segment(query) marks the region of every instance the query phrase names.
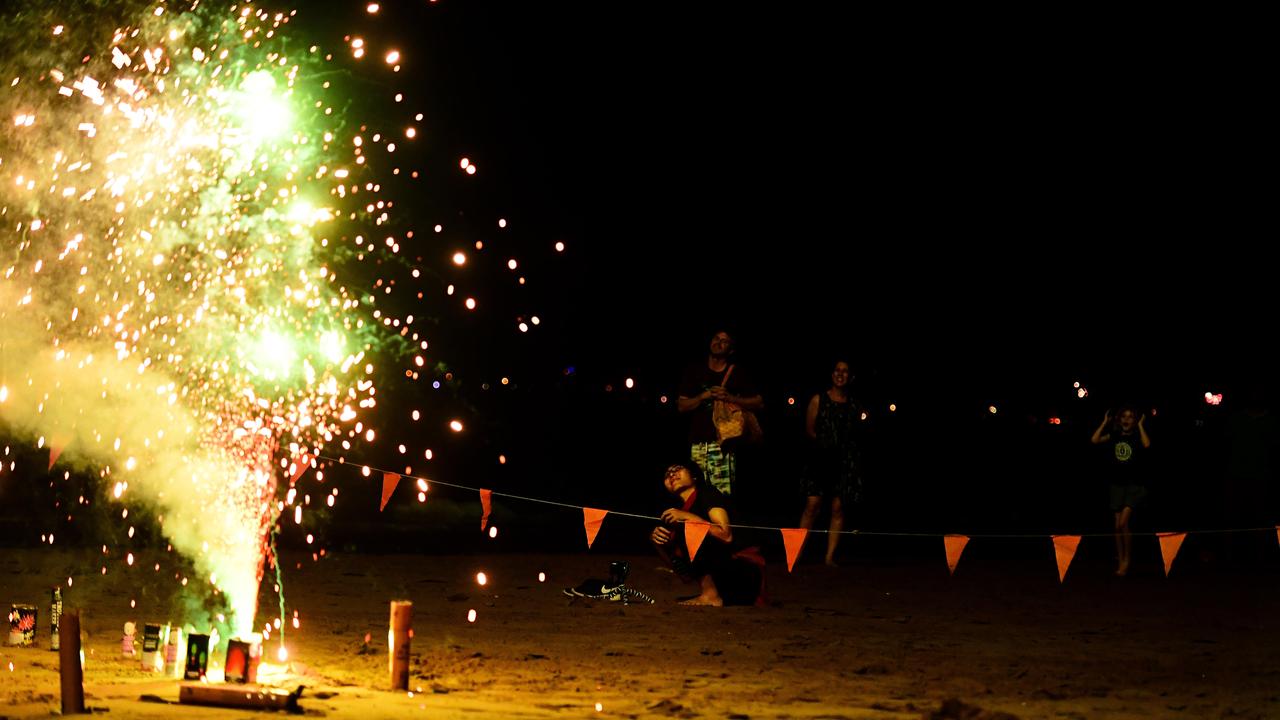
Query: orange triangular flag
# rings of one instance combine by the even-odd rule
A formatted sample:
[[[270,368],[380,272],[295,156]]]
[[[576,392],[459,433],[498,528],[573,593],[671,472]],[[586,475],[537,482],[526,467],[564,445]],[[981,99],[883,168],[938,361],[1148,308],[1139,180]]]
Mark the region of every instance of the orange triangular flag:
[[[49,439],[49,450],[50,452],[48,464],[48,470],[51,471],[55,463],[66,447],[72,439],[61,433],[53,434]]]
[[[585,530],[589,549],[591,547],[600,529],[602,521],[609,511],[605,510],[584,507],[583,510]]]
[[[808,529],[802,528],[780,528],[780,532],[782,533],[786,556],[788,572],[791,572],[803,546],[808,533]]]
[[[946,555],[949,572],[953,575],[960,556],[969,540],[968,536],[953,534],[949,534],[944,536]]]
[[[401,476],[393,472],[383,472],[383,483],[381,503],[380,508],[380,512],[384,509],[395,489],[401,477]]]
[[[308,454],[303,454],[298,460],[295,465],[290,480],[291,485],[296,484],[305,472],[309,468],[311,460]]]
[[[1157,533],[1160,543],[1161,551],[1164,563],[1165,573],[1167,578],[1173,562],[1179,550],[1182,543],[1186,536],[1185,532],[1178,533]]]
[[[482,515],[480,527],[483,532],[486,528],[491,512],[491,502],[492,490],[480,488],[479,491],[482,508]]]
[[[1052,538],[1055,550],[1060,582],[1064,581],[1065,575],[1070,565],[1077,550],[1081,537],[1077,535],[1053,535]]]
[[[684,528],[685,540],[689,555],[690,562],[695,559],[698,550],[710,528],[710,523],[691,521],[684,523]]]

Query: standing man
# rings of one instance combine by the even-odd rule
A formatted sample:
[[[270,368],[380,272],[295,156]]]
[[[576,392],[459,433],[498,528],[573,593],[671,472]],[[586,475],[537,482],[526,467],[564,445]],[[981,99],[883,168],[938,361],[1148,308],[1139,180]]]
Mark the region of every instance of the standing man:
[[[727,447],[720,443],[711,414],[716,400],[732,403],[747,411],[758,412],[763,406],[763,399],[757,391],[750,376],[732,362],[733,339],[729,332],[721,330],[713,335],[706,360],[686,368],[680,384],[677,404],[679,412],[690,414],[689,440],[691,447],[691,456],[711,485],[725,495],[731,495],[735,474],[735,460],[730,441]]]

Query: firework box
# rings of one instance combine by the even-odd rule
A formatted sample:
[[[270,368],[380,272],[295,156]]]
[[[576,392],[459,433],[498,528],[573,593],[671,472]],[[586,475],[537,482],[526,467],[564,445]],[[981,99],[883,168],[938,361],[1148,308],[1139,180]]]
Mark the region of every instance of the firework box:
[[[227,661],[223,665],[223,670],[228,683],[252,683],[250,676],[250,654],[251,648],[250,644],[239,639],[233,639],[227,642]],[[257,670],[255,666],[253,674],[257,675]]]
[[[158,624],[144,623],[142,656],[141,663],[144,670],[153,671],[163,669],[163,663],[162,626]]]
[[[164,675],[168,677],[176,677],[182,674],[183,667],[180,663],[181,649],[183,633],[182,628],[166,626],[166,635],[164,645]]]
[[[121,643],[122,655],[125,657],[136,657],[135,639],[136,633],[136,624],[132,622],[126,622],[124,626]]]
[[[193,633],[188,636],[184,676],[185,680],[199,680],[207,675],[210,637],[206,634],[197,634]]]
[[[13,604],[9,617],[9,631],[8,646],[29,647],[34,645],[37,625],[37,609],[34,605]]]
[[[63,608],[63,602],[60,587],[54,586],[51,592],[51,612],[50,616],[51,636],[51,650],[60,650],[59,624]]]

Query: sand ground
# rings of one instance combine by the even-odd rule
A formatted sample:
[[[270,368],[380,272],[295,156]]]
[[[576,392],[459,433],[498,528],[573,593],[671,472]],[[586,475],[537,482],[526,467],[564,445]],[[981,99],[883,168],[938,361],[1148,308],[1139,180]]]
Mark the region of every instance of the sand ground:
[[[673,602],[691,591],[648,556],[627,557],[633,568],[630,585],[658,599],[654,606],[567,599],[560,590],[591,576],[603,577],[610,557],[595,554],[479,556],[341,555],[320,560],[289,558],[285,597],[302,622],[286,636],[292,663],[273,679],[284,687],[307,685],[301,704],[308,715],[338,718],[625,717],[726,718],[930,718],[948,698],[1022,718],[1280,718],[1280,580],[1274,568],[1242,573],[1188,571],[1166,579],[1154,564],[1119,582],[1103,564],[1079,564],[1060,586],[1052,563],[970,559],[950,578],[939,552],[934,561],[864,562],[837,568],[802,563],[791,575],[779,562],[768,567],[769,606],[759,608],[689,608]],[[44,717],[59,712],[58,656],[47,649],[48,587],[72,574],[66,603],[83,608],[88,705],[115,718],[232,718],[266,714],[143,701],[145,695],[176,702],[179,681],[151,676],[119,655],[123,622],[170,621],[177,584],[143,557],[133,567],[96,574],[102,556],[89,550],[7,549],[0,551],[0,603],[25,602],[41,606],[39,648],[0,648],[0,717]],[[390,691],[385,632],[392,598],[409,598],[415,603],[411,693]],[[481,588],[474,576],[482,569],[490,581]]]

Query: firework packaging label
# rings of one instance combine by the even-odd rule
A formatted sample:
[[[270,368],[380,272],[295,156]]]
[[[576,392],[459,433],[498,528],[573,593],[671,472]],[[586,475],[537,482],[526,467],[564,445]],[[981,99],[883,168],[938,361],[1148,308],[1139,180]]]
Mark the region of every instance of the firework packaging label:
[[[207,674],[209,655],[209,635],[192,633],[188,637],[184,676],[185,680],[199,680]]]
[[[132,622],[126,622],[124,626],[121,643],[122,653],[123,657],[136,657],[135,639],[136,633],[136,624]]]
[[[148,623],[144,625],[142,660],[142,668],[150,671],[163,669],[163,647],[161,643],[161,633],[162,627],[158,624]]]
[[[175,677],[181,674],[182,667],[179,663],[180,649],[182,642],[182,628],[168,627],[164,651],[164,673],[166,676]]]
[[[237,639],[233,639],[228,642],[224,667],[225,680],[229,683],[246,683],[250,648],[249,643]]]
[[[30,605],[13,604],[9,617],[10,630],[8,642],[9,646],[28,647],[33,645],[35,641],[37,620],[37,607]]]
[[[51,635],[51,650],[60,650],[59,625],[63,608],[63,603],[60,586],[55,586],[51,592],[51,611],[50,615]]]

